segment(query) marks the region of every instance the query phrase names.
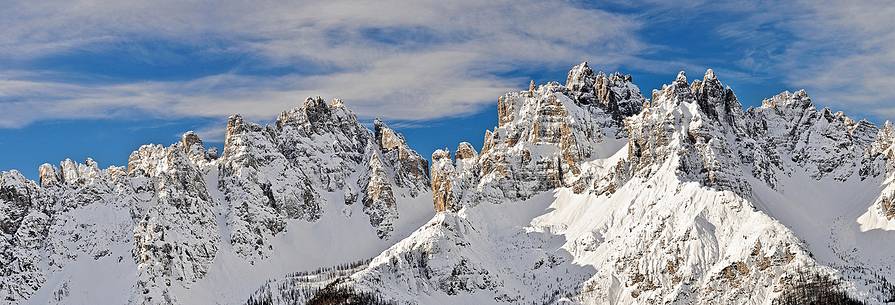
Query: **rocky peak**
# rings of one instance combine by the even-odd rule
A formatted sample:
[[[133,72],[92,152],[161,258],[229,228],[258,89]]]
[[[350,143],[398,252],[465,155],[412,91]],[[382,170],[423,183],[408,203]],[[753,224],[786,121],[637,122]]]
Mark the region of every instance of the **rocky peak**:
[[[242,134],[248,131],[249,126],[244,120],[242,116],[238,114],[234,114],[229,117],[227,123],[225,138],[224,150],[223,154],[225,158],[233,152],[227,152],[232,149],[227,149],[234,146],[234,141],[238,135]]]
[[[595,87],[596,77],[593,70],[589,67],[587,61],[575,66],[569,71],[565,86],[572,92],[572,97],[578,100],[584,101],[586,103],[592,102],[595,97]],[[601,72],[600,77],[606,78]]]
[[[725,87],[716,76],[712,69],[708,69],[705,74],[703,80],[695,80],[690,87],[697,103],[705,114],[707,118],[728,126],[738,134],[745,132],[742,120],[743,113],[743,109],[741,104],[734,93],[729,87]]]
[[[240,232],[247,241],[243,250],[248,256],[258,252],[250,241],[257,238],[265,239],[280,232],[286,219],[294,218],[314,221],[320,217],[323,203],[318,192],[344,191],[344,203],[350,205],[358,201],[363,203],[365,212],[381,238],[389,237],[397,212],[396,203],[399,198],[414,197],[429,189],[428,162],[409,147],[401,134],[390,128],[381,120],[374,120],[373,132],[362,125],[352,111],[338,98],[326,103],[322,97],[310,97],[300,106],[281,113],[273,126],[263,127],[234,120],[236,128],[245,132],[229,135],[225,147],[224,170],[240,173],[238,177],[224,181],[227,194],[259,194],[253,205],[259,205],[257,213],[277,224],[260,233],[250,231]],[[250,224],[254,215],[246,214],[238,221]],[[268,251],[261,248],[261,257]]]
[[[711,80],[717,80],[717,78],[713,70],[713,69],[708,68],[710,69],[707,69],[705,74],[704,77],[704,81],[707,82]]]
[[[384,238],[388,237],[394,229],[394,222],[397,216],[397,204],[395,195],[392,187],[393,183],[389,178],[386,172],[386,168],[378,154],[372,154],[368,163],[368,176],[363,199],[364,211],[369,217],[370,223],[376,230],[379,237]]]
[[[440,149],[435,151],[432,156],[432,181],[433,199],[436,212],[451,211],[456,211],[468,204],[475,203],[481,196],[475,192],[482,172],[482,168],[478,154],[469,142],[460,142],[454,155],[455,160],[451,160],[451,153],[446,149]],[[485,172],[490,172],[493,168],[488,168]]]
[[[675,107],[681,103],[694,100],[694,96],[689,83],[688,85],[686,74],[684,71],[680,71],[677,75],[675,80],[669,85],[663,85],[662,89],[653,91],[651,102],[653,107],[662,105],[669,102],[671,107]]]
[[[96,162],[90,158],[89,158],[82,164],[75,162],[70,159],[66,159],[61,162],[59,170],[56,174],[58,178],[56,180],[61,183],[68,184],[82,184],[91,182],[100,176],[101,172]],[[47,175],[50,175],[56,172],[54,167],[51,172],[47,166],[41,166]],[[53,181],[53,178],[49,177],[45,177],[48,181]]]
[[[188,155],[190,159],[197,163],[204,162],[216,158],[216,151],[206,151],[204,144],[198,135],[192,131],[188,131],[182,135],[180,143],[180,148]]]
[[[4,212],[0,217],[0,236],[4,233],[10,234],[15,232],[22,217],[33,207],[41,203],[37,202],[40,196],[40,190],[34,182],[29,180],[17,170],[0,172],[0,211]]]
[[[883,143],[889,144],[889,147],[895,140],[895,129],[892,122],[887,120],[879,131],[879,137],[878,135],[879,140]]]
[[[461,142],[458,146],[455,155],[455,165],[459,178],[466,187],[471,187],[475,184],[475,180],[480,173],[479,158],[479,154],[469,142]]]
[[[877,135],[879,132],[879,128],[871,122],[865,119],[856,122],[846,116],[846,117],[851,123],[847,124],[848,126],[848,131],[856,143],[857,143],[862,147],[867,147],[873,143],[876,139]]]
[[[378,118],[374,120],[374,133],[376,141],[380,148],[384,150],[393,150],[402,147],[406,146],[406,141],[401,135],[397,133],[392,129],[387,126],[381,119]]]
[[[705,96],[701,98],[716,100],[720,99],[725,89],[714,73],[712,69],[707,69],[707,70],[702,80],[694,80],[691,86],[691,90],[698,96],[696,97]]]
[[[878,131],[874,141],[871,143],[869,148],[865,157],[868,161],[873,160],[880,156],[887,160],[889,167],[888,171],[895,171],[895,145],[895,127],[890,121],[886,121]],[[869,165],[864,171],[872,171]]]
[[[334,99],[327,103],[323,98],[319,97],[307,97],[303,105],[281,113],[272,129],[275,129],[279,137],[285,138],[288,145],[296,144],[295,141],[312,138],[316,135],[336,134],[347,137],[347,141],[357,144],[365,145],[369,139],[367,128],[360,124],[355,114],[339,99]],[[358,154],[363,147],[357,145]],[[361,161],[358,156],[357,162]]]
[[[748,182],[742,177],[741,160],[752,158],[753,151],[749,147],[754,143],[747,138],[748,130],[744,111],[732,90],[724,85],[710,68],[701,80],[696,80],[688,85],[685,73],[679,73],[673,82],[654,92],[653,106],[628,120],[629,137],[627,163],[630,167],[629,171],[616,174],[621,177],[649,177],[658,172],[675,172],[681,181],[695,181],[707,186],[747,195],[751,191]],[[605,187],[594,187],[599,190]]]
[[[331,108],[344,108],[345,106],[345,105],[342,99],[337,98],[333,98],[330,103]]]
[[[165,170],[166,166],[160,161],[166,159],[166,153],[164,147],[160,145],[144,145],[130,154],[128,161],[127,171],[129,175],[142,175],[149,176],[161,171]]]
[[[55,167],[49,163],[45,163],[39,166],[39,182],[42,187],[47,187],[61,183],[60,182],[60,178]]]
[[[374,122],[374,133],[375,144],[383,154],[383,158],[394,165],[394,179],[398,187],[407,187],[413,196],[428,188],[429,172],[429,166],[428,162],[408,146],[404,137],[396,131],[390,128],[381,120],[377,118]]]
[[[793,93],[789,91],[785,91],[768,99],[762,100],[762,108],[767,108],[780,110],[781,109],[792,109],[805,110],[814,108],[814,105],[805,90],[800,90]]]
[[[624,119],[640,111],[645,100],[630,76],[614,73],[609,75],[593,72],[586,62],[571,68],[565,85],[549,82],[533,90],[507,93],[498,99],[498,127],[485,132],[484,144],[480,153],[467,143],[459,144],[453,161],[447,149],[433,153],[432,176],[433,197],[438,211],[458,210],[463,206],[485,202],[499,203],[508,200],[522,200],[540,192],[571,184],[581,177],[581,162],[605,156],[606,151],[615,151],[602,146],[611,146],[627,132],[622,128]]]
[[[750,116],[755,117],[752,122],[764,122],[761,124],[780,124],[788,126],[788,127],[772,131],[786,137],[796,137],[804,130],[815,124],[820,119],[828,118],[827,122],[832,122],[835,118],[831,112],[824,115],[816,109],[807,93],[803,89],[793,93],[785,91],[770,98],[763,100],[761,108],[750,108]],[[768,126],[761,126],[753,129],[766,130]],[[769,121],[778,121],[771,123]]]
[[[748,184],[741,179],[738,167],[742,167],[775,188],[777,173],[790,174],[795,169],[807,171],[812,178],[830,177],[839,180],[847,180],[861,168],[857,162],[872,140],[876,128],[868,122],[856,122],[842,113],[835,113],[826,108],[818,112],[803,89],[794,93],[784,92],[764,101],[762,107],[745,112],[732,90],[724,86],[713,71],[709,70],[702,79],[685,86],[686,76],[679,73],[674,82],[654,92],[653,104],[665,107],[653,107],[648,111],[665,113],[659,116],[635,117],[629,127],[631,136],[629,152],[635,156],[634,168],[643,167],[643,160],[655,166],[655,158],[665,158],[672,153],[653,153],[666,143],[679,143],[685,146],[682,151],[689,155],[682,159],[681,167],[691,174],[699,172],[706,173],[692,175],[706,185],[712,185],[746,194]],[[674,133],[684,131],[688,137],[680,138]],[[862,170],[866,175],[871,171]],[[687,114],[680,117],[679,112]]]
[[[192,131],[188,131],[181,136],[181,143],[182,147],[188,150],[195,146],[204,147],[202,141],[198,135]]]
[[[318,96],[319,97],[310,97],[306,99],[302,108],[308,121],[313,125],[320,124],[327,121],[331,116],[330,105],[325,102],[323,98]]]
[[[613,72],[610,76],[606,76],[601,72],[598,76],[595,83],[597,98],[600,104],[606,111],[610,113],[614,121],[621,125],[622,120],[626,117],[634,115],[640,112],[643,104],[645,101],[638,87],[634,84],[631,76]]]
[[[596,73],[589,67],[587,61],[573,67],[569,72],[565,86],[569,91],[570,98],[583,105],[596,105],[611,115],[614,121],[620,125],[623,118],[639,113],[645,100],[642,96],[638,87],[634,84],[631,76],[618,73],[612,73],[608,75],[602,72]]]
[[[432,153],[431,186],[433,193],[433,204],[436,212],[442,212],[450,210],[454,210],[454,202],[452,181],[454,177],[454,168],[450,158],[450,152],[446,149],[438,149]]]
[[[687,84],[687,80],[685,71],[679,71],[674,82],[675,83],[680,83]]]
[[[447,160],[451,159],[450,152],[447,148],[444,149],[438,149],[434,151],[431,158],[433,162],[434,164],[435,162],[436,161]]]
[[[457,150],[455,155],[456,155],[457,160],[466,160],[473,159],[477,158],[478,154],[473,147],[469,142],[461,142],[458,146]]]

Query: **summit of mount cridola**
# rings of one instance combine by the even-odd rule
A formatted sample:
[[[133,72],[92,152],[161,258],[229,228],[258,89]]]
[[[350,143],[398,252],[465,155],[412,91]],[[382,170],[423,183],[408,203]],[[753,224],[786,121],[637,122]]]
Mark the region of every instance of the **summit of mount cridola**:
[[[497,98],[496,127],[483,132],[483,147],[464,142],[433,152],[430,160],[416,153],[402,135],[379,119],[368,130],[340,99],[308,98],[301,106],[282,112],[270,125],[257,125],[237,115],[229,117],[223,151],[208,149],[192,131],[170,146],[146,145],[131,154],[127,166],[101,169],[91,160],[40,166],[40,181],[30,181],[14,170],[0,174],[0,304],[432,304],[756,304],[895,304],[895,128],[889,121],[880,126],[817,106],[806,91],[783,92],[747,109],[711,69],[692,82],[683,71],[647,97],[629,74],[597,72],[585,62],[571,68],[565,81],[539,84]]]

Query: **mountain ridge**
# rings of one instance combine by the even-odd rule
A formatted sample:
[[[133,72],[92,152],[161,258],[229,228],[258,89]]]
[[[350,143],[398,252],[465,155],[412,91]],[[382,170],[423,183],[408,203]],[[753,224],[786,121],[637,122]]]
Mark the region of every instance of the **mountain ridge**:
[[[878,216],[892,207],[876,185],[890,185],[892,172],[878,170],[892,159],[869,147],[886,147],[887,137],[873,125],[826,109],[817,110],[804,91],[786,92],[765,101],[763,107],[744,110],[731,90],[723,85],[710,69],[702,79],[689,84],[683,72],[670,84],[656,91],[640,112],[625,119],[627,143],[611,155],[582,159],[576,131],[576,112],[591,105],[589,92],[576,92],[570,88],[597,91],[576,78],[584,68],[573,67],[566,87],[552,83],[502,97],[498,104],[499,122],[494,132],[486,131],[486,144],[478,155],[461,142],[453,161],[446,150],[433,153],[433,190],[440,213],[419,231],[372,260],[369,265],[338,284],[400,303],[447,304],[458,302],[485,304],[563,303],[604,304],[660,303],[679,304],[768,304],[794,288],[799,273],[816,272],[853,296],[874,304],[892,301],[891,250],[876,250],[880,238],[892,241],[892,235],[883,233],[892,219],[869,223],[861,218]],[[801,205],[814,203],[816,211],[802,212],[809,220],[795,218]],[[833,192],[849,184],[858,197]],[[610,123],[599,134],[621,134]],[[852,243],[855,249],[846,255],[840,244]],[[522,137],[511,129],[522,121]],[[521,218],[510,217],[514,209],[524,210]],[[849,225],[845,217],[852,217],[862,228]],[[518,185],[534,192],[511,191]],[[547,173],[531,176],[532,167]],[[802,187],[810,187],[817,194],[803,193]],[[582,271],[576,266],[591,266],[596,269]],[[592,144],[613,146],[609,140]],[[554,199],[544,198],[552,187]],[[829,238],[815,232],[830,231]],[[547,262],[550,270],[539,269]]]
[[[128,304],[170,304],[233,303],[263,299],[271,305],[297,299],[271,296],[301,295],[309,301],[308,291],[349,291],[399,303],[446,304],[461,302],[506,304],[545,303],[615,304],[650,303],[685,304],[769,304],[794,287],[794,275],[807,269],[839,283],[834,288],[873,304],[883,304],[892,294],[892,252],[878,241],[895,241],[889,230],[895,229],[893,127],[888,122],[881,127],[815,106],[805,91],[784,92],[746,109],[710,68],[701,79],[689,83],[684,72],[646,99],[628,74],[595,72],[585,62],[570,69],[565,85],[550,82],[499,97],[497,127],[486,131],[480,152],[464,141],[454,151],[436,150],[431,165],[408,146],[404,137],[377,119],[369,131],[339,99],[308,98],[303,105],[281,113],[272,125],[262,126],[231,115],[222,154],[206,149],[197,135],[188,131],[173,146],[145,145],[130,155],[127,167],[100,169],[93,161],[41,165],[38,183],[12,171],[0,174],[0,203],[6,212],[2,218],[0,298],[8,304],[75,304],[101,300],[109,290],[128,290],[131,295],[108,298]],[[299,273],[325,280],[291,279],[275,286],[286,274],[341,264],[348,266],[325,276]],[[91,266],[111,269],[96,285],[118,281],[107,290],[83,282]],[[243,275],[249,286],[228,283]],[[299,262],[288,260],[293,254],[305,258]]]
[[[52,278],[69,266],[116,256],[110,265],[124,268],[111,276],[133,273],[129,304],[177,303],[179,293],[175,289],[193,286],[214,272],[216,258],[226,251],[252,265],[269,260],[275,249],[277,237],[295,223],[316,223],[328,209],[330,221],[355,226],[345,233],[369,239],[370,252],[380,247],[395,234],[405,234],[407,223],[423,217],[430,206],[420,209],[406,206],[428,192],[428,163],[405,144],[402,137],[380,122],[373,132],[363,127],[339,99],[328,104],[319,97],[307,99],[303,105],[282,113],[273,125],[263,126],[246,121],[239,115],[229,117],[224,149],[221,155],[206,150],[198,136],[189,132],[171,146],[145,145],[132,153],[126,167],[112,167],[101,170],[92,159],[81,165],[67,159],[57,168],[49,164],[41,165],[39,183],[28,180],[16,172],[4,172],[2,176],[4,233],[1,246],[5,278],[0,284],[4,303],[17,304],[37,293],[47,303],[53,301],[65,303],[72,280]],[[89,218],[82,224],[77,223],[82,210],[101,209],[117,222]],[[408,221],[399,220],[400,210],[410,214]],[[367,230],[356,222],[360,218],[367,218]],[[308,236],[306,242],[323,242],[320,237]],[[337,196],[331,195],[336,189],[345,194]],[[45,282],[55,280],[56,288]]]

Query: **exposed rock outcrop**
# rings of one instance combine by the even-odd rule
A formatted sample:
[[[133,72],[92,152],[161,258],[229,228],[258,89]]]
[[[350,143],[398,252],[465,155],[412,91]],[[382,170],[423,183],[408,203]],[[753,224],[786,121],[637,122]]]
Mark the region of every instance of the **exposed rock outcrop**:
[[[626,134],[623,123],[624,118],[640,112],[640,108],[645,102],[638,87],[632,83],[631,77],[615,73],[608,76],[602,73],[595,74],[585,62],[571,69],[566,85],[550,83],[522,92],[512,92],[498,98],[498,126],[492,131],[486,131],[482,152],[476,155],[471,146],[462,144],[457,152],[455,161],[451,161],[446,151],[437,152],[433,157],[433,192],[437,210],[458,209],[467,204],[475,204],[482,201],[495,202],[510,200],[522,200],[540,192],[577,183],[582,175],[581,162],[606,157]]]

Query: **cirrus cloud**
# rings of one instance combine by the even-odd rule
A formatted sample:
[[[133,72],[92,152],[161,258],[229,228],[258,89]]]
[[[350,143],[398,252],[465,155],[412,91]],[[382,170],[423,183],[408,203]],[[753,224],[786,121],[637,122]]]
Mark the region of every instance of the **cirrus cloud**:
[[[566,2],[514,1],[227,1],[84,1],[8,2],[0,15],[0,55],[17,64],[16,69],[0,70],[0,127],[20,127],[36,121],[64,118],[105,118],[126,115],[148,115],[164,117],[218,117],[240,112],[250,117],[267,118],[314,95],[344,98],[360,116],[407,120],[421,120],[462,115],[475,112],[504,92],[527,81],[503,75],[522,66],[564,66],[587,58],[607,66],[615,66],[641,52],[647,46],[633,34],[642,25],[632,18]],[[162,80],[131,78],[96,81],[89,68],[82,71],[53,71],[52,67],[35,68],[31,63],[47,57],[76,52],[98,52],[120,43],[150,43],[158,41],[174,41],[205,52],[233,57],[248,56],[260,59],[252,63],[272,67],[285,67],[286,73],[242,73],[240,69],[181,80]],[[64,77],[45,77],[56,72]]]

